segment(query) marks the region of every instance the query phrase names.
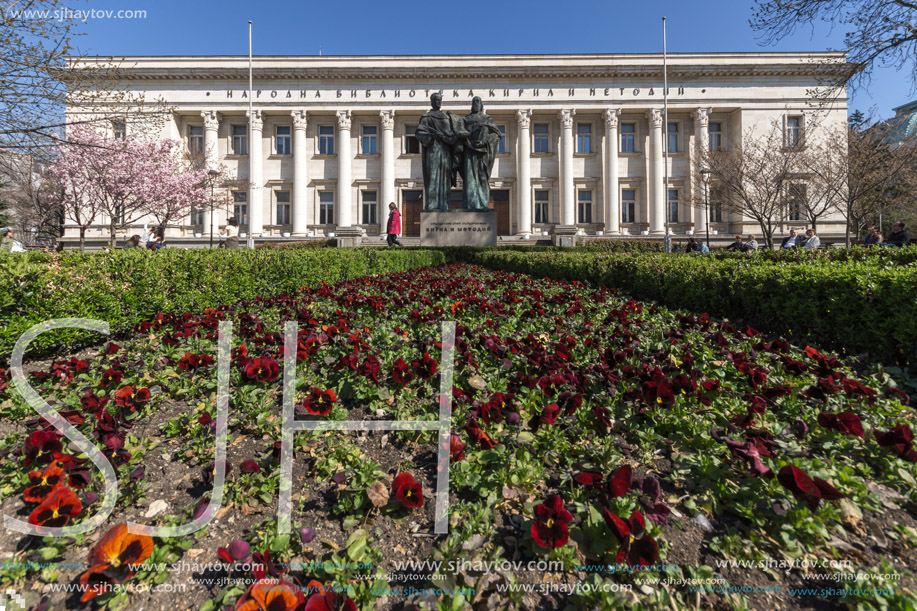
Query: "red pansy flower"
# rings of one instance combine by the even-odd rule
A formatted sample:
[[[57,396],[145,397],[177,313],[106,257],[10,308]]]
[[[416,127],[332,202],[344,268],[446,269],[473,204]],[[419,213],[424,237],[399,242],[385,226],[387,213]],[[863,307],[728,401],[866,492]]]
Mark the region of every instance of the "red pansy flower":
[[[654,539],[646,535],[645,521],[643,515],[635,509],[627,522],[605,508],[602,513],[607,525],[621,544],[616,556],[616,563],[626,563],[630,566],[646,566],[654,564],[658,559],[658,547]]]
[[[259,580],[252,584],[236,604],[235,611],[298,611],[305,602],[305,597],[298,586],[279,579],[266,578]]]
[[[302,402],[302,408],[308,413],[315,416],[323,416],[330,413],[336,400],[336,392],[332,389],[327,389],[323,391],[317,387],[313,387],[309,395],[304,398]]]
[[[340,593],[330,588],[326,589],[318,581],[313,581],[308,584],[307,590],[315,593],[310,596],[303,611],[357,611],[356,603],[351,599]]]
[[[37,465],[46,465],[51,463],[54,459],[54,454],[62,451],[63,447],[56,433],[42,430],[31,433],[26,439],[24,443],[23,453],[25,466],[29,466],[34,463]]]
[[[100,383],[103,388],[107,388],[111,386],[114,386],[120,383],[122,378],[122,371],[113,368],[109,368],[104,372]]]
[[[278,379],[280,369],[278,364],[274,359],[265,356],[249,359],[245,366],[243,371],[244,375],[247,379],[259,382],[268,382]]]
[[[72,490],[66,487],[57,487],[31,513],[28,519],[29,524],[48,527],[63,527],[79,515],[82,509],[81,502]]]
[[[465,455],[464,450],[466,446],[461,440],[459,436],[453,433],[450,436],[450,456],[452,461],[459,462],[465,459]]]
[[[395,499],[400,502],[405,506],[410,508],[423,507],[423,502],[422,487],[409,472],[404,472],[397,475],[393,482],[393,491],[395,494]]]
[[[825,480],[817,477],[811,478],[803,471],[792,465],[785,465],[778,473],[777,477],[779,482],[792,493],[797,500],[806,502],[812,512],[817,508],[821,499],[832,500],[846,497]]]
[[[402,386],[405,386],[413,380],[414,376],[411,366],[406,363],[400,356],[394,363],[393,372],[393,378],[396,383]]]
[[[33,471],[29,473],[30,487],[25,490],[23,494],[24,500],[31,503],[41,503],[49,496],[52,491],[64,484],[64,471],[55,460],[47,466],[43,472]]]
[[[818,423],[824,428],[837,431],[845,435],[851,436],[864,437],[864,432],[860,418],[855,414],[851,412],[843,412],[836,414],[824,412],[817,416]]]
[[[261,469],[259,465],[252,459],[247,459],[240,464],[240,470],[244,473],[260,473]]]
[[[87,563],[92,567],[80,576],[80,582],[86,589],[80,601],[86,602],[108,591],[106,584],[122,584],[134,574],[134,568],[143,563],[152,553],[154,546],[153,540],[149,535],[129,533],[124,522],[111,528],[100,540],[90,552]]]
[[[913,447],[913,434],[909,425],[905,424],[898,424],[890,431],[883,433],[876,431],[874,433],[877,442],[880,446],[892,448],[893,452],[906,461],[917,463],[917,451]]]
[[[568,524],[574,517],[565,509],[563,501],[559,495],[550,495],[545,501],[534,508],[535,520],[531,528],[532,537],[539,546],[546,549],[553,549],[561,547],[567,543],[569,536]]]

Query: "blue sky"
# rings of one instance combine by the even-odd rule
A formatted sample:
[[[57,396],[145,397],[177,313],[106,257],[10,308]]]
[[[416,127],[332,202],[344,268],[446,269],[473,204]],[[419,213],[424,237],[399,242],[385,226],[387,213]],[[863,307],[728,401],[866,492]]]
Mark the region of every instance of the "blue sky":
[[[620,0],[508,1],[443,3],[397,0],[383,2],[326,0],[318,2],[229,0],[221,2],[127,0],[75,3],[77,10],[146,10],[146,19],[93,18],[81,27],[85,34],[75,40],[80,51],[93,55],[244,55],[248,54],[247,21],[253,20],[254,55],[308,55],[322,53],[326,55],[507,53],[662,52],[662,15],[667,17],[668,52],[797,51],[841,49],[844,31],[822,23],[813,31],[807,27],[774,46],[762,47],[748,23],[753,4],[750,0],[661,0],[637,2]],[[906,72],[884,69],[877,71],[869,88],[852,95],[850,110],[874,108],[878,117],[892,116],[892,108],[917,97],[910,89]]]

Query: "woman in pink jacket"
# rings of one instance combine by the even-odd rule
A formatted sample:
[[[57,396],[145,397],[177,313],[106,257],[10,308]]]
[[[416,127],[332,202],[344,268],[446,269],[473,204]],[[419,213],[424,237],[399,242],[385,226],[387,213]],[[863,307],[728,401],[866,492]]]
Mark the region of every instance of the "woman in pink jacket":
[[[401,215],[394,202],[390,202],[389,206],[390,212],[387,223],[387,242],[388,246],[396,245],[401,246],[398,236],[401,232]]]

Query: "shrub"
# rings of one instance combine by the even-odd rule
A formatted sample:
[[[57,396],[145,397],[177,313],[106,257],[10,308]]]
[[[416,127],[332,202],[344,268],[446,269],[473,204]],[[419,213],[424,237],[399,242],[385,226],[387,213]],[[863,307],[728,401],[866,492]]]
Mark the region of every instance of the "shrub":
[[[108,321],[114,335],[159,312],[197,311],[263,295],[273,295],[324,282],[330,283],[368,275],[400,271],[443,263],[443,254],[436,251],[314,248],[244,250],[167,249],[156,252],[134,249],[103,253],[66,252],[61,254],[34,252],[0,258],[0,273],[7,281],[0,297],[0,360],[6,360],[19,336],[32,325],[55,318],[78,317]],[[32,345],[39,348],[99,341],[99,335],[76,330],[68,330],[42,334]]]
[[[537,254],[482,251],[470,257],[469,261],[490,268],[602,284],[620,289],[640,299],[655,300],[668,306],[709,313],[714,316],[744,320],[754,326],[804,342],[815,343],[853,354],[868,353],[874,358],[888,362],[917,363],[917,286],[917,271],[914,264],[889,265],[883,256],[866,255],[865,259],[840,261],[825,257],[792,261],[770,260],[766,257],[748,256],[723,257],[555,252]]]

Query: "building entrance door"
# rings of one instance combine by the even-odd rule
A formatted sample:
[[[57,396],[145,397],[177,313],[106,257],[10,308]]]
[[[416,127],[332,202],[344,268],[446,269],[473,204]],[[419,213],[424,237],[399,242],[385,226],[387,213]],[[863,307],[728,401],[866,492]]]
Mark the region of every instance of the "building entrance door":
[[[403,213],[402,224],[403,237],[420,237],[420,214],[423,208],[423,190],[402,190],[402,209]]]
[[[489,204],[491,209],[495,210],[497,218],[497,235],[510,235],[510,223],[509,190],[503,189],[491,189],[491,200]]]

